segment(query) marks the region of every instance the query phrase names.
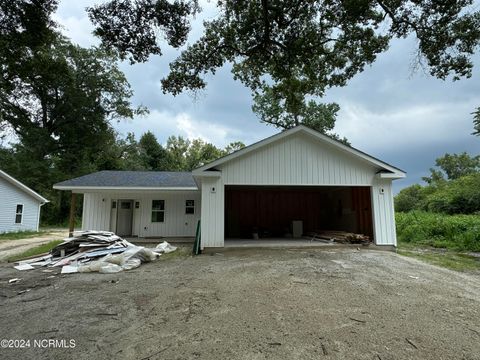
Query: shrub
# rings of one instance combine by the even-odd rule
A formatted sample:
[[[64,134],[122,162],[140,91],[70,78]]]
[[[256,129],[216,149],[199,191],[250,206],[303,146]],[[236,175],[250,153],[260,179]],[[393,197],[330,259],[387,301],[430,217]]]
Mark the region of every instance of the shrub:
[[[480,216],[476,215],[449,215],[437,213],[430,213],[422,211],[414,211],[407,213],[396,213],[397,234],[399,242],[411,243],[415,244],[459,250],[476,251],[480,251]]]
[[[440,186],[432,193],[428,195],[424,201],[425,201],[424,209],[430,211],[451,214],[472,214],[480,211],[480,174],[476,174],[468,175],[445,183]]]

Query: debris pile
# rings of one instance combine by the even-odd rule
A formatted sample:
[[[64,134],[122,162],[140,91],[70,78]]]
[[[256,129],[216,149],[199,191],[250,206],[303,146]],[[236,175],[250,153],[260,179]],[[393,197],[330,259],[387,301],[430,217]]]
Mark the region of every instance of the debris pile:
[[[35,257],[16,262],[15,270],[28,270],[43,267],[62,267],[62,273],[90,272],[113,273],[138,267],[142,263],[152,261],[156,259],[163,253],[168,253],[176,250],[176,248],[166,242],[158,244],[156,248],[151,249],[135,245],[118,236],[111,232],[103,231],[86,231],[82,232],[75,232],[73,237],[64,239],[64,242],[55,247],[48,253]]]
[[[311,241],[327,240],[329,242],[347,243],[354,244],[358,244],[369,245],[371,242],[370,237],[363,234],[358,234],[349,232],[332,230],[319,230],[308,235],[312,236]]]

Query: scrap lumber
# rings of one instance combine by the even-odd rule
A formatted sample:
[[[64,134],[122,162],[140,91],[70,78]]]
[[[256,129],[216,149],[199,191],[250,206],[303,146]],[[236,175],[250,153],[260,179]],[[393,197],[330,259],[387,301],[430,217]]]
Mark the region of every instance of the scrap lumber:
[[[370,237],[363,234],[359,234],[338,230],[318,230],[314,232],[314,238],[311,240],[316,240],[316,238],[321,239],[342,243],[359,244],[370,244]]]
[[[158,258],[161,254],[171,252],[177,249],[166,242],[158,244],[156,248],[150,249],[134,245],[113,233],[105,231],[82,231],[80,232],[75,232],[61,243],[42,256],[31,257],[17,262],[15,268],[20,271],[25,270],[30,270],[41,267],[60,268],[62,274],[81,272],[91,272],[112,273],[125,270],[129,270],[138,267],[141,263],[153,261]],[[19,281],[19,279],[13,279],[11,282]]]

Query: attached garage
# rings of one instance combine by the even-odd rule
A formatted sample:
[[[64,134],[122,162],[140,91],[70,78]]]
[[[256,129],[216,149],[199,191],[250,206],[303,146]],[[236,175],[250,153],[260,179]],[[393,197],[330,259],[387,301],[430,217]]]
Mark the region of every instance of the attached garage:
[[[345,231],[368,236],[377,245],[396,246],[396,241],[392,186],[393,180],[405,177],[405,173],[397,168],[360,151],[304,126],[297,126],[235,152],[188,173],[174,172],[102,171],[62,182],[54,185],[55,189],[72,191],[72,198],[77,193],[83,194],[83,206],[82,229],[112,230],[124,236],[153,237],[192,237],[196,235],[198,220],[201,220],[201,248],[223,247],[226,239],[297,239],[319,231]]]
[[[255,234],[262,238],[281,238],[298,237],[302,235],[316,232],[320,229],[338,230],[364,234],[373,238],[373,230],[370,187],[310,186],[244,186],[226,185],[225,190],[225,239],[232,239],[238,238],[245,239],[251,238]],[[299,230],[293,228],[294,222]]]
[[[393,180],[405,177],[404,171],[304,126],[298,126],[252,145],[197,169],[193,173],[202,191],[201,227],[202,247],[223,247],[225,239],[270,238],[285,238],[299,232],[306,234],[320,229],[352,231],[370,236],[376,245],[396,246],[396,241],[392,187]]]

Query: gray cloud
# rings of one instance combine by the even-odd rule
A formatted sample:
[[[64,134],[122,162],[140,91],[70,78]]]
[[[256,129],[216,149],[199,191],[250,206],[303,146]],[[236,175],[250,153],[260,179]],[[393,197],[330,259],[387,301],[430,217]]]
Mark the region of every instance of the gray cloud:
[[[375,63],[350,81],[347,87],[328,90],[324,101],[334,101],[340,104],[341,109],[335,130],[341,135],[347,137],[355,147],[408,171],[408,179],[395,182],[395,190],[420,181],[421,176],[425,176],[436,158],[446,153],[467,151],[473,154],[480,154],[480,138],[469,135],[473,129],[471,112],[480,104],[480,84],[477,70],[472,78],[454,82],[437,80],[420,70],[412,72],[412,63],[415,58],[415,39],[393,41],[391,47],[386,53],[380,55]],[[163,57],[152,57],[147,63],[130,66],[127,62],[120,65],[135,92],[134,103],[147,105],[151,111],[149,116],[115,124],[116,129],[124,134],[130,130],[139,135],[148,130],[153,131],[162,143],[171,135],[181,135],[191,137],[201,137],[219,146],[238,140],[249,144],[277,132],[274,128],[261,124],[251,110],[251,94],[241,83],[233,81],[229,66],[220,69],[215,76],[207,76],[208,88],[195,98],[188,94],[182,94],[176,97],[161,92],[160,81],[168,72],[168,63],[178,55],[178,51],[163,46]],[[62,1],[56,16],[57,21],[64,25],[64,33],[84,47],[99,43],[91,34],[92,28],[84,9],[99,0]],[[202,2],[206,12],[195,20],[191,41],[201,35],[201,22],[205,17],[210,18],[215,15],[213,2]]]

